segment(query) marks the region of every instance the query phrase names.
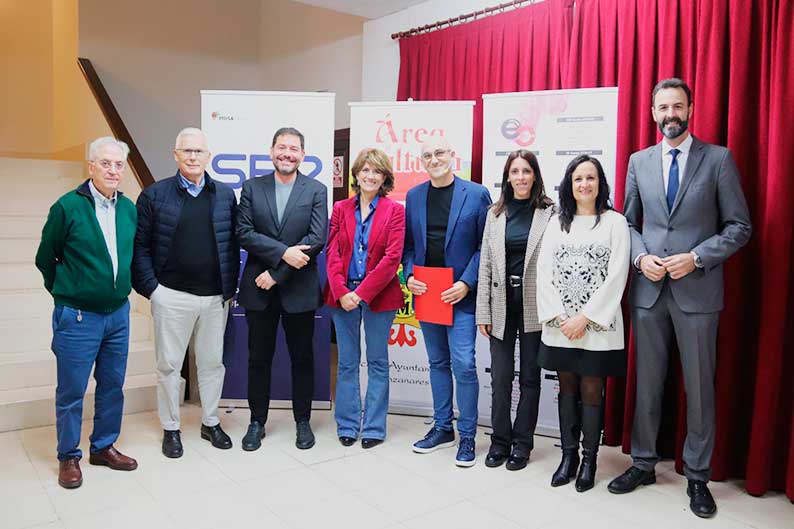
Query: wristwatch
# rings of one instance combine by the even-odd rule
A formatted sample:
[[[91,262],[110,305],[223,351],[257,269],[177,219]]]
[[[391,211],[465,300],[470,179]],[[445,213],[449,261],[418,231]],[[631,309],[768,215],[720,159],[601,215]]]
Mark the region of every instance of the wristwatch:
[[[689,253],[691,253],[694,259],[694,263],[696,267],[700,269],[704,268],[704,266],[700,257],[700,256],[693,251]]]

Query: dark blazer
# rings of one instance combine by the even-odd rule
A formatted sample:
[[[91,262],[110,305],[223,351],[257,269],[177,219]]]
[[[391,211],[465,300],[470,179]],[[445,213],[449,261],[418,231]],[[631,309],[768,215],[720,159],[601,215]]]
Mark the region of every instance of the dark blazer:
[[[671,212],[668,207],[664,188],[661,143],[630,155],[623,212],[630,227],[632,264],[639,254],[653,254],[661,257],[693,251],[700,257],[704,266],[676,281],[667,277],[675,302],[686,312],[704,313],[720,311],[723,307],[723,262],[750,240],[751,224],[747,204],[741,188],[739,172],[729,150],[724,147],[705,143],[694,137],[682,180]],[[629,300],[635,307],[651,308],[660,294],[664,281],[653,282],[638,273],[631,282]]]
[[[144,189],[140,194],[137,200],[138,224],[135,238],[132,268],[132,285],[137,292],[148,298],[159,284],[157,277],[165,265],[187,193],[185,189],[180,186],[178,173],[174,176],[160,181]],[[239,248],[235,236],[237,205],[234,191],[224,183],[215,181],[205,172],[204,176],[206,189],[211,193],[212,220],[218,252],[223,296],[224,300],[232,299],[236,290],[240,261]]]
[[[457,304],[458,308],[469,313],[475,312],[481,241],[485,224],[488,207],[491,203],[490,195],[486,188],[479,184],[460,179],[456,175],[445,240],[445,255],[446,267],[453,267],[453,281],[463,280],[471,289],[466,297]],[[414,265],[424,266],[426,257],[427,199],[430,182],[427,181],[410,189],[406,196],[406,235],[403,257],[404,273],[406,278],[413,274]]]
[[[320,182],[298,173],[280,224],[278,223],[275,193],[275,176],[272,172],[260,177],[248,180],[242,186],[238,216],[237,237],[241,247],[248,252],[247,260],[240,284],[238,299],[240,305],[251,310],[264,310],[268,306],[273,295],[279,295],[283,309],[289,313],[307,312],[318,308],[322,303],[317,257],[325,246],[328,228],[327,195],[326,186]],[[300,269],[295,269],[281,259],[288,246],[308,245],[312,248],[304,252],[311,258],[308,264]],[[269,271],[277,285],[269,290],[259,289],[255,283],[255,278],[265,271]]]
[[[362,282],[355,290],[359,297],[374,311],[396,310],[404,306],[404,298],[397,273],[403,251],[405,228],[404,206],[380,196],[375,210],[368,242],[365,277]],[[333,209],[326,257],[328,282],[324,291],[324,301],[328,305],[340,308],[339,299],[350,291],[347,287],[348,274],[355,240],[356,222],[356,196],[336,203]]]

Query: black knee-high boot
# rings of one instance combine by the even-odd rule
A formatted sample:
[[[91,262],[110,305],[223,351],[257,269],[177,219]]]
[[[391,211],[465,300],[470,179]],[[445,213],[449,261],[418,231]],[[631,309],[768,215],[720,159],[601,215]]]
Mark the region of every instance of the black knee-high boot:
[[[601,406],[583,405],[582,408],[582,461],[576,481],[575,487],[578,492],[583,492],[593,488],[594,484],[597,465],[596,463],[601,435]]]
[[[576,476],[579,463],[579,441],[581,424],[579,399],[577,395],[561,394],[558,397],[558,408],[560,425],[562,452],[562,461],[552,476],[551,487],[563,486]]]

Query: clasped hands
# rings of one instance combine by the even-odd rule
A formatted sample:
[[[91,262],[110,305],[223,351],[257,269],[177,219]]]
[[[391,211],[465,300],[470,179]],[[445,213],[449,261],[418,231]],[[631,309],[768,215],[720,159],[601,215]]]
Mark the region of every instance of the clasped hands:
[[[640,259],[639,265],[642,274],[652,281],[656,282],[661,280],[668,272],[672,279],[676,280],[684,277],[696,269],[693,253],[681,253],[662,258],[652,254],[643,255]]]
[[[282,260],[292,267],[298,269],[302,268],[308,264],[311,257],[304,252],[312,247],[308,245],[296,245],[287,248],[282,256]],[[256,286],[261,289],[268,290],[276,284],[276,280],[272,276],[269,271],[264,271],[256,277],[255,282]]]
[[[468,285],[462,281],[457,281],[449,288],[441,293],[441,300],[445,303],[452,304],[452,305],[456,304],[466,297],[470,290]],[[406,282],[406,286],[413,295],[420,296],[427,292],[427,286],[424,282],[417,280],[414,276],[410,276]]]

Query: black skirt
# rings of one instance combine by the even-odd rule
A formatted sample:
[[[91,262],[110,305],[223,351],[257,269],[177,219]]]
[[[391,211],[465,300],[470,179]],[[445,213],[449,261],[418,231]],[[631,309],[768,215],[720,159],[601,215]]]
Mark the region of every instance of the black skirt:
[[[555,371],[567,371],[576,373],[582,376],[626,376],[626,354],[624,349],[616,350],[594,351],[575,348],[548,346],[541,342],[538,353],[538,364],[546,370]]]

